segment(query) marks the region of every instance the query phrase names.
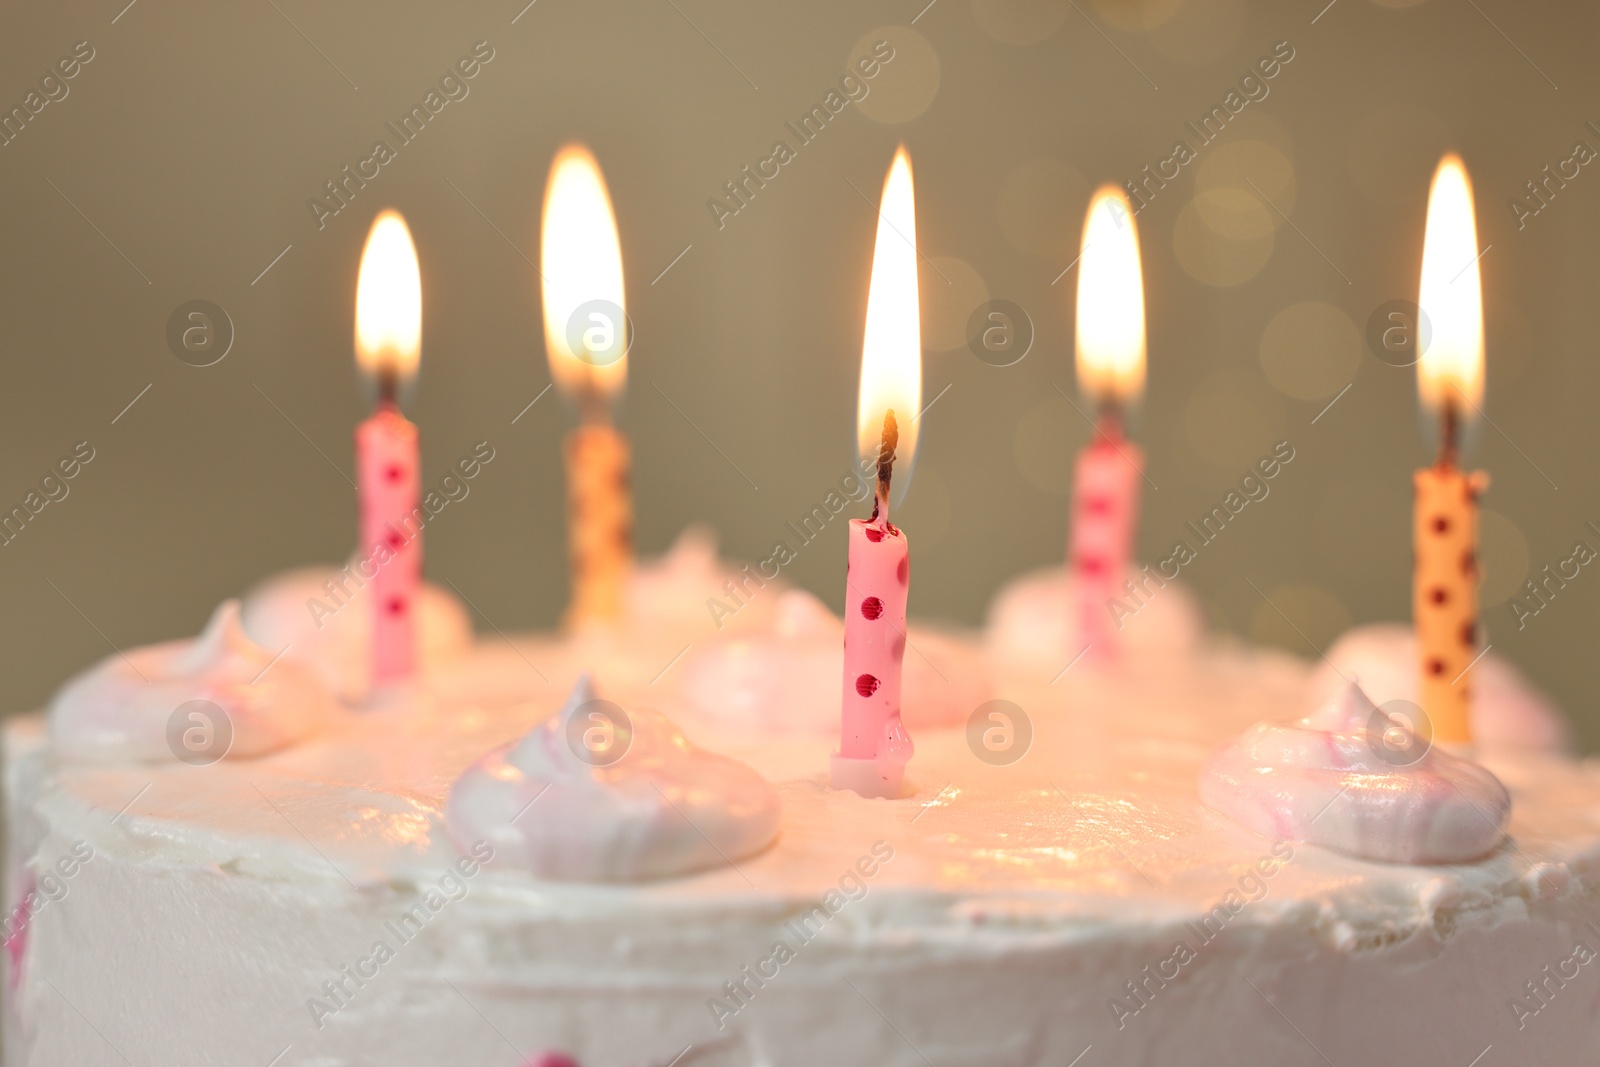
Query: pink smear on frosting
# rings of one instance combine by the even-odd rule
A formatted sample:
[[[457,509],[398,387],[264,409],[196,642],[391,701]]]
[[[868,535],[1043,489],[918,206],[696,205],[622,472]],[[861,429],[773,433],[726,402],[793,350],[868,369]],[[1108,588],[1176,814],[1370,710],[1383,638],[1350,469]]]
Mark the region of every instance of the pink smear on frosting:
[[[1347,682],[1317,713],[1295,724],[1260,722],[1217,750],[1201,768],[1198,793],[1207,805],[1261,834],[1314,844],[1370,860],[1421,864],[1469,862],[1491,852],[1502,840],[1512,801],[1503,784],[1483,766],[1431,747],[1377,709],[1355,682]]]
[[[33,909],[31,904],[36,888],[36,877],[32,871],[28,871],[17,897],[18,903],[12,913],[12,921],[6,925],[14,927],[5,939],[4,944],[10,962],[10,986],[14,993],[20,981],[22,960],[26,953],[28,942],[28,934]]]

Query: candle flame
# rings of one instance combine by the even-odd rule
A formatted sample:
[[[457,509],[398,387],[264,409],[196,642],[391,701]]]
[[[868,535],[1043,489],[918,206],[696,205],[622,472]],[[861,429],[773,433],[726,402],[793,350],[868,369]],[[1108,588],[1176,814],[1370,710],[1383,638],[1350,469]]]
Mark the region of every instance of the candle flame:
[[[592,153],[585,146],[573,144],[560,149],[552,165],[543,206],[541,253],[542,293],[547,354],[553,379],[567,394],[591,401],[616,395],[626,383],[626,354],[629,343],[619,236],[606,184]]]
[[[898,468],[908,473],[915,454],[921,408],[921,349],[914,195],[911,162],[903,145],[893,159],[883,187],[868,296],[858,400],[858,454],[862,457],[877,457],[886,411],[894,411],[899,430]]]
[[[1419,390],[1424,404],[1437,411],[1447,404],[1478,406],[1483,395],[1484,353],[1482,299],[1472,188],[1469,177],[1459,156],[1451,153],[1441,159],[1429,195],[1418,304],[1432,337],[1418,359]]]
[[[1122,189],[1108,184],[1096,191],[1086,215],[1079,262],[1076,313],[1076,369],[1081,392],[1103,402],[1129,402],[1137,400],[1145,387],[1146,331],[1140,251],[1133,213]]]
[[[416,251],[407,225],[400,214],[392,209],[381,212],[372,224],[360,262],[356,297],[355,348],[359,367],[369,374],[405,380],[416,373],[420,355],[421,325],[421,295],[420,272]]]

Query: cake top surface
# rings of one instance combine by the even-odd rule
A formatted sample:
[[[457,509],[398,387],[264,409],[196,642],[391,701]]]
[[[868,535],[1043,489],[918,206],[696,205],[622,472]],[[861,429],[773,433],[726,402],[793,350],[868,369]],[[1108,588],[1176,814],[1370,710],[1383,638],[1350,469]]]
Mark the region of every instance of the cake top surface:
[[[910,797],[873,801],[826,786],[831,736],[750,734],[700,715],[669,678],[629,679],[606,690],[619,705],[665,711],[699,746],[743,760],[773,783],[783,803],[780,837],[772,847],[748,859],[687,877],[623,886],[542,882],[516,870],[492,870],[480,885],[485,900],[564,916],[623,920],[642,911],[778,914],[837,890],[862,860],[887,845],[894,859],[874,866],[870,895],[853,909],[890,925],[967,926],[1081,937],[1117,924],[1187,920],[1229,901],[1246,901],[1253,916],[1299,914],[1328,937],[1359,943],[1434,923],[1453,909],[1522,908],[1531,899],[1582,890],[1600,866],[1600,766],[1548,753],[1502,751],[1481,756],[1515,798],[1508,842],[1475,864],[1425,867],[1367,862],[1308,845],[1273,842],[1206,808],[1197,797],[1196,773],[1216,746],[1256,721],[1305,715],[1313,667],[1291,656],[1218,644],[1196,654],[1125,666],[1075,668],[1053,684],[999,684],[1007,718],[917,732]],[[275,754],[195,766],[178,763],[70,764],[51,755],[38,716],[12,720],[6,733],[15,775],[27,775],[34,803],[57,833],[86,839],[99,850],[165,864],[195,864],[339,895],[434,879],[460,855],[445,829],[443,808],[451,784],[488,750],[513,742],[559,709],[580,671],[605,672],[603,647],[530,637],[481,643],[433,672],[413,696],[386,708],[338,712],[321,733]],[[1016,761],[981,758],[984,729],[1012,729]]]

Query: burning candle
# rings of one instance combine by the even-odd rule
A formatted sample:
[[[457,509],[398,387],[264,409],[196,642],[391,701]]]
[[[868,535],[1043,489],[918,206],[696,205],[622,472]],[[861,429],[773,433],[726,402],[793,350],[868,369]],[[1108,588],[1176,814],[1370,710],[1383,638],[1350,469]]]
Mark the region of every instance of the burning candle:
[[[542,292],[547,353],[554,381],[579,408],[581,424],[567,436],[564,447],[567,471],[569,540],[572,592],[566,622],[577,627],[619,619],[632,560],[632,509],[629,442],[613,425],[612,403],[625,384],[631,332],[624,308],[624,284],[618,233],[605,182],[590,151],[573,144],[560,150],[551,168],[543,209],[541,252]]]
[[[1099,413],[1094,436],[1076,458],[1069,555],[1074,594],[1071,607],[1082,648],[1068,651],[1074,655],[1093,649],[1094,656],[1105,657],[1115,653],[1121,620],[1113,614],[1113,603],[1122,594],[1137,525],[1143,452],[1123,436],[1123,409],[1141,396],[1145,377],[1146,337],[1140,256],[1134,218],[1122,189],[1107,184],[1093,196],[1085,221],[1079,265],[1076,319],[1076,367],[1080,394],[1093,400]]]
[[[358,425],[355,435],[360,522],[360,571],[376,571],[370,581],[373,624],[371,647],[371,681],[374,692],[409,679],[415,668],[415,606],[422,566],[421,519],[419,509],[420,464],[417,428],[401,414],[398,405],[400,386],[416,374],[420,356],[421,302],[419,266],[413,242],[402,216],[388,209],[375,218],[361,257],[356,298],[355,349],[359,368],[377,384],[377,403],[373,415]]]
[[[1465,419],[1478,410],[1484,386],[1482,300],[1471,184],[1461,160],[1452,153],[1441,160],[1430,190],[1421,274],[1419,307],[1430,336],[1417,363],[1420,401],[1440,419],[1439,449],[1435,465],[1415,472],[1413,616],[1420,658],[1422,706],[1436,739],[1448,743],[1470,743],[1470,670],[1477,657],[1477,497],[1488,487],[1487,475],[1458,469],[1459,436]]]
[[[870,797],[897,796],[914,746],[901,720],[901,687],[909,577],[907,536],[890,522],[891,479],[896,458],[902,461],[901,496],[915,452],[921,391],[921,354],[913,182],[909,157],[902,145],[891,164],[883,189],[869,290],[858,400],[858,454],[876,464],[876,493],[872,516],[849,521],[841,743],[831,762],[832,786]]]

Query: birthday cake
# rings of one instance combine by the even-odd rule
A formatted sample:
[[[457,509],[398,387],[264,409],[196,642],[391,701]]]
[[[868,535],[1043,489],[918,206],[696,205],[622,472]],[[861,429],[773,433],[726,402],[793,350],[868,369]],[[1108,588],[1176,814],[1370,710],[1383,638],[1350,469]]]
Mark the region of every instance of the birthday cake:
[[[1459,422],[1481,392],[1481,313],[1466,173],[1447,158],[1430,199],[1467,219],[1424,253],[1423,305],[1434,310],[1433,346],[1418,361],[1425,400],[1442,413],[1440,461],[1416,477],[1414,626],[1356,629],[1315,663],[1210,636],[1177,574],[1185,550],[1151,567],[1132,563],[1143,454],[1122,432],[1144,378],[1144,313],[1133,214],[1119,189],[1096,194],[1079,269],[1079,387],[1099,410],[1096,436],[1077,462],[1069,567],[1023,576],[998,595],[983,633],[908,624],[909,536],[889,521],[897,456],[903,489],[923,411],[912,172],[902,148],[885,183],[868,304],[857,429],[860,466],[827,498],[824,522],[871,496],[871,518],[849,518],[843,619],[763,563],[734,569],[699,535],[642,568],[633,564],[627,440],[610,420],[629,341],[615,222],[593,157],[576,148],[557,156],[545,208],[543,287],[552,375],[582,414],[566,445],[573,605],[560,633],[473,636],[466,605],[422,581],[421,530],[443,499],[420,491],[418,433],[398,407],[420,351],[420,271],[404,220],[386,211],[370,234],[357,287],[356,346],[379,400],[356,434],[362,534],[350,565],[288,572],[219,605],[197,636],[115,654],[64,684],[45,710],[5,725],[5,1051],[8,1064],[168,1063],[731,1067],[1401,1063],[1422,1067],[1591,1062],[1600,1040],[1600,766],[1566,756],[1560,714],[1478,638],[1475,506],[1484,478],[1456,467]],[[1255,468],[1267,480],[1294,457],[1286,442]],[[456,467],[467,480],[495,455],[487,442]]]
[[[1600,940],[1600,767],[1563,755],[1559,714],[1497,657],[1475,704],[1476,764],[1438,751],[1395,756],[1366,727],[1376,701],[1403,697],[1408,630],[1358,630],[1320,664],[1207,637],[1189,593],[1169,583],[1115,661],[993,655],[996,637],[1025,628],[1071,633],[1070,584],[1061,570],[1025,577],[997,599],[987,635],[909,628],[908,673],[922,643],[962,705],[923,698],[903,795],[873,800],[828,785],[839,696],[812,676],[837,678],[839,621],[804,593],[768,586],[721,632],[681,609],[719,591],[730,572],[693,538],[631,582],[631,621],[613,633],[471,637],[461,605],[435,588],[422,597],[421,672],[410,694],[379,707],[352,706],[348,689],[370,614],[341,610],[311,643],[304,600],[336,573],[291,572],[220,608],[201,637],[114,656],[63,687],[46,715],[17,717],[5,731],[8,1064],[113,1062],[635,1065],[1346,1063],[1468,1064],[1581,1062],[1600,1038],[1592,965]],[[625,742],[605,757],[587,735],[595,728]],[[1340,674],[1372,678],[1371,700]]]

